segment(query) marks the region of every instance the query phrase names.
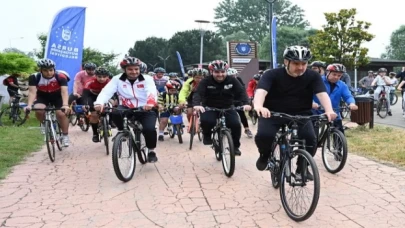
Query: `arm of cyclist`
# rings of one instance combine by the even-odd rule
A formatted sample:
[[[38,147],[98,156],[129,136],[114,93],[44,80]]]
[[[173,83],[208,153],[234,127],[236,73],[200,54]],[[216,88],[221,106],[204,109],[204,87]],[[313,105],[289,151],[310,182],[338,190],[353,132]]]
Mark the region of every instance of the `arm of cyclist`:
[[[78,72],[75,77],[74,79],[73,94],[75,96],[79,98],[80,96],[81,95],[77,93],[79,87],[82,79],[82,76],[81,72]]]
[[[153,79],[149,77],[145,79],[145,88],[147,92],[147,102],[144,108],[146,110],[150,110],[157,105],[158,99],[158,94],[157,92],[155,83]]]
[[[179,104],[181,104],[181,105],[186,103],[187,98],[190,94],[191,88],[191,83],[193,79],[194,78],[191,78],[187,80],[183,85],[180,91],[179,96]]]
[[[376,84],[378,79],[381,78],[379,75],[378,76],[374,78],[373,82],[371,83],[371,87],[374,87]]]
[[[202,105],[202,100],[204,96],[205,98],[207,83],[207,78],[204,78],[199,84],[195,93],[194,91],[193,98],[193,104],[194,110],[199,111],[202,113],[206,111]]]
[[[256,81],[255,83],[252,79],[250,82],[249,80],[248,86],[246,90],[247,94],[249,98],[253,98],[254,96],[255,85]]]
[[[233,85],[235,92],[235,100],[242,102],[244,111],[248,111],[252,109],[251,108],[249,104],[249,100],[247,96],[247,94],[244,87],[238,80],[239,79],[234,79],[233,81]]]
[[[269,118],[271,117],[271,113],[270,112],[267,108],[263,107],[265,99],[267,95],[273,84],[273,82],[275,75],[272,74],[272,71],[266,71],[268,72],[264,73],[256,88],[256,91],[254,95],[253,105],[255,110],[259,116],[261,116],[265,118]]]
[[[28,89],[29,89],[28,93],[28,97],[27,106],[24,108],[26,111],[31,109],[32,106],[36,97],[37,89],[36,84],[36,80],[35,75],[31,75],[30,77],[29,75],[29,79],[28,81],[29,85]]]
[[[117,88],[119,77],[113,77],[109,83],[102,89],[100,93],[97,97],[97,99],[94,103],[94,109],[97,111],[102,111],[103,105],[108,102],[111,97],[117,92]]]
[[[348,87],[346,85],[342,91],[342,97],[343,99],[348,105],[351,111],[352,110],[357,110],[358,108],[359,107],[355,104],[355,100]]]
[[[159,92],[158,99],[158,105],[159,111],[162,111],[164,108],[164,99],[165,101],[164,97],[166,94],[165,92],[161,92],[160,94]]]
[[[403,81],[397,86],[397,90],[402,90],[402,87],[405,83],[405,81]]]

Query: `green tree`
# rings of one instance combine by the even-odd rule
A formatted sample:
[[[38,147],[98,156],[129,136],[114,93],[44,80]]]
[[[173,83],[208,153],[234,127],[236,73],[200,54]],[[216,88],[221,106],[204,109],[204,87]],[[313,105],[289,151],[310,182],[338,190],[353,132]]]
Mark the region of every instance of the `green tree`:
[[[186,30],[188,31],[177,32],[173,36],[169,41],[169,52],[173,57],[168,60],[169,62],[168,67],[170,71],[179,71],[179,66],[178,61],[176,55],[177,50],[181,55],[184,65],[192,64],[200,62],[200,30]],[[217,59],[224,59],[226,55],[226,49],[223,40],[220,35],[216,33],[211,31],[207,31],[204,36],[203,53],[203,61],[206,62],[211,61]]]
[[[168,48],[168,40],[163,38],[153,37],[149,37],[144,40],[136,41],[133,48],[129,48],[128,55],[136,57],[140,59],[148,65],[149,70],[153,70],[152,68],[160,66],[161,68],[165,65],[159,57],[165,58],[169,55]],[[175,52],[173,56],[172,52],[170,57],[175,57]]]
[[[309,46],[309,37],[315,34],[317,30],[313,29],[306,29],[306,30],[294,27],[281,26],[283,27],[277,27],[277,35],[276,39],[277,45],[277,62],[282,65],[283,61],[283,53],[286,47],[290,46],[295,45]],[[258,55],[260,59],[269,59],[270,38],[268,33],[267,36],[262,40]]]
[[[0,75],[18,73],[23,75],[27,75],[33,73],[36,69],[36,65],[35,61],[24,54],[16,53],[0,53]]]
[[[39,50],[35,49],[34,48],[34,52],[37,58],[42,59],[44,58],[45,53],[45,49],[47,41],[47,35],[45,33],[41,33],[37,35],[37,38],[40,43],[41,48]]]
[[[243,31],[238,31],[236,32],[231,34],[224,37],[224,41],[228,42],[231,41],[237,41],[246,42],[250,41],[249,35],[248,35]]]
[[[390,45],[386,47],[386,53],[384,53],[382,57],[389,58],[387,59],[392,59],[405,60],[405,25],[401,25],[398,29],[392,32],[390,39]]]
[[[21,54],[26,55],[26,53],[16,48],[7,48],[2,51],[5,53],[17,53]]]
[[[269,28],[268,7],[268,3],[264,0],[222,0],[215,9],[215,20],[214,24],[218,27],[220,34],[224,37],[240,31],[244,31],[248,35],[250,40],[261,42],[268,32]],[[278,17],[279,26],[286,26],[304,28],[310,24],[304,18],[304,10],[287,0],[277,0],[273,6],[274,15]]]
[[[356,21],[355,18],[357,11],[354,9],[343,9],[338,12],[340,13],[325,13],[327,24],[313,36],[309,38],[311,49],[314,55],[315,59],[330,62],[332,61],[342,63],[349,68],[353,66],[355,58],[357,58],[358,65],[365,65],[369,61],[367,57],[368,49],[361,46],[365,42],[369,42],[375,37],[367,31],[371,25],[371,23],[362,21]]]

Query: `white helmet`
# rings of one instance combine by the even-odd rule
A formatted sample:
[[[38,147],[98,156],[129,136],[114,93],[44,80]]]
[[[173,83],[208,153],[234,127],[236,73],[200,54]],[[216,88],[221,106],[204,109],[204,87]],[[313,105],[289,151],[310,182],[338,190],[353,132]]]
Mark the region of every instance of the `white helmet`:
[[[232,68],[228,68],[227,73],[227,75],[233,76],[238,74],[238,71],[236,69]]]

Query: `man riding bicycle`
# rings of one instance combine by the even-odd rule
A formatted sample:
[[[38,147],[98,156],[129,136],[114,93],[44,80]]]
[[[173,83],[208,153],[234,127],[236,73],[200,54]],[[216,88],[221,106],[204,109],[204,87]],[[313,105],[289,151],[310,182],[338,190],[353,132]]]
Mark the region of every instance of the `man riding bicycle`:
[[[251,109],[245,90],[237,79],[233,77],[227,77],[227,70],[229,67],[227,63],[221,60],[215,60],[209,64],[209,68],[211,75],[205,78],[200,82],[196,92],[193,95],[193,105],[195,110],[201,112],[201,116],[200,119],[203,132],[203,141],[204,145],[212,145],[211,131],[214,127],[219,114],[217,111],[209,111],[205,112],[204,106],[222,109],[227,109],[232,107],[236,101],[240,101],[243,105],[244,110],[247,111]],[[239,117],[235,110],[228,110],[226,113],[226,125],[230,128],[235,149],[235,155],[241,156],[241,151],[239,150],[241,133],[241,125]]]
[[[83,89],[86,82],[95,76],[95,70],[97,66],[93,63],[89,62],[89,63],[84,64],[84,70],[81,71],[77,73],[74,79],[73,93],[69,95],[69,106],[74,101],[76,101],[76,104],[83,104],[81,97],[82,97]]]
[[[178,92],[181,86],[178,82],[173,80],[169,80],[166,84],[166,91],[159,94],[158,100],[159,110],[160,112],[161,110],[160,116],[159,131],[159,135],[158,140],[160,141],[164,141],[164,131],[168,123],[168,120],[170,116],[175,110],[175,108],[179,109],[175,111],[177,111],[181,112],[178,106]]]
[[[97,99],[98,96],[101,91],[107,84],[110,80],[109,77],[110,73],[105,67],[100,67],[95,70],[96,77],[89,79],[84,85],[82,96],[82,101],[84,105],[89,105],[91,113],[90,120],[90,124],[92,128],[93,133],[92,140],[94,142],[99,142],[100,140],[98,132],[99,118],[99,114],[94,110],[93,104]]]
[[[378,101],[379,97],[381,92],[384,91],[386,92],[386,97],[388,101],[389,97],[391,82],[390,78],[386,75],[387,73],[387,69],[385,68],[381,68],[378,70],[378,74],[375,78],[371,84],[372,87],[377,86],[377,87],[374,92],[374,100],[377,101]],[[391,116],[392,116],[391,107],[390,102],[387,102],[388,108],[388,115]]]
[[[260,154],[256,164],[257,169],[261,171],[265,170],[267,166],[273,142],[278,131],[283,124],[288,124],[290,120],[276,117],[271,118],[271,111],[285,113],[291,115],[311,115],[313,96],[315,93],[324,108],[329,120],[332,120],[337,117],[332,108],[331,102],[320,75],[316,72],[307,68],[308,62],[312,57],[310,50],[302,46],[292,46],[285,49],[283,54],[285,67],[271,70],[265,72],[258,84],[254,100],[254,107],[259,116],[258,129],[255,138],[255,142]],[[317,148],[316,136],[314,130],[313,123],[309,120],[304,120],[298,122],[298,136],[306,141],[306,149],[310,154],[314,155]],[[297,167],[296,176],[303,172],[300,167]],[[312,175],[308,172],[307,179],[313,179]]]
[[[153,76],[154,82],[159,93],[165,91],[165,86],[167,82],[170,79],[166,76],[163,75],[167,72],[166,71],[164,68],[160,67],[159,67],[154,70],[155,76]]]
[[[69,76],[64,73],[55,71],[55,63],[50,59],[41,59],[37,64],[40,71],[39,73],[31,75],[28,80],[29,82],[29,90],[27,106],[24,111],[29,111],[34,103],[34,109],[44,109],[49,105],[53,106],[57,109],[64,109],[65,113],[69,111],[68,98],[68,88],[67,84]],[[69,146],[68,128],[69,126],[69,121],[63,110],[56,110],[56,116],[61,127],[62,131],[62,143],[65,148]],[[37,120],[38,120],[42,123],[45,118],[45,111],[37,110],[35,112]],[[45,133],[44,126],[41,125],[41,132]]]
[[[104,104],[116,93],[118,94],[119,102],[118,108],[123,109],[142,107],[146,111],[151,111],[149,112],[141,112],[131,113],[127,115],[128,119],[133,117],[138,120],[139,120],[142,125],[142,132],[145,138],[146,146],[149,150],[148,157],[148,162],[155,162],[159,159],[157,159],[155,150],[157,141],[157,133],[155,128],[156,118],[157,120],[156,112],[150,110],[156,106],[157,102],[157,92],[155,84],[151,77],[140,74],[141,62],[138,58],[128,56],[121,61],[120,65],[124,72],[121,76],[113,77],[109,83],[103,88],[94,103],[94,109],[98,111],[102,110]],[[123,121],[122,112],[117,110],[111,113],[111,119],[116,125],[119,131],[123,131]]]

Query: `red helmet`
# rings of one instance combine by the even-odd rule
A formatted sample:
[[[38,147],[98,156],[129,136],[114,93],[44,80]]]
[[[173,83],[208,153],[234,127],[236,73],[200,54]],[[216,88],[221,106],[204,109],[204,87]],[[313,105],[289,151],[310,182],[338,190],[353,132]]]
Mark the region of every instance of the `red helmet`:
[[[120,63],[121,68],[125,69],[128,66],[140,66],[140,68],[142,64],[141,60],[135,57],[132,57],[128,56],[124,58]]]
[[[213,71],[218,70],[224,70],[226,71],[229,67],[229,66],[225,61],[219,60],[215,60],[211,62],[208,67],[209,69],[209,70]]]
[[[330,72],[337,72],[346,73],[346,69],[344,65],[337,63],[332,64],[328,65],[327,69],[326,70]]]
[[[168,90],[173,89],[179,90],[180,86],[180,85],[177,81],[171,80],[170,80],[166,83],[166,87]]]

